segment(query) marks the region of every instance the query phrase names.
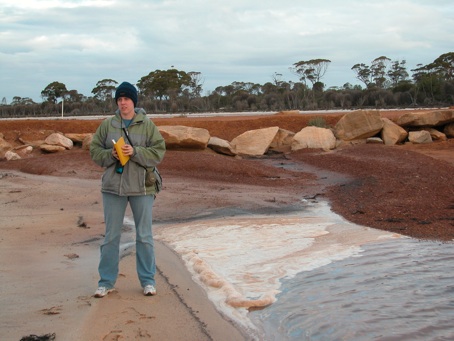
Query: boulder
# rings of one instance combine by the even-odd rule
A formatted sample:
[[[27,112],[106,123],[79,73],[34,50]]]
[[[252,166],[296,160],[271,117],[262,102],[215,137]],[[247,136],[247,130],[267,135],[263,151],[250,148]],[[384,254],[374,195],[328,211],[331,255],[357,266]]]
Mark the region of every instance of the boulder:
[[[88,134],[84,139],[82,143],[82,149],[84,150],[88,150],[90,149],[90,145],[92,141],[93,137],[94,134]]]
[[[33,151],[33,146],[29,145],[20,146],[15,148],[14,151],[21,157],[27,156],[31,154]]]
[[[279,128],[278,132],[273,140],[270,145],[270,150],[276,151],[279,152],[290,152],[293,139],[295,135],[295,133],[288,130]]]
[[[253,156],[261,156],[265,154],[268,150],[271,144],[279,130],[279,126],[266,128],[247,131],[233,139],[231,142],[231,144],[235,151],[238,155]]]
[[[446,136],[450,138],[454,138],[454,123],[450,123],[452,124],[448,124],[445,126],[443,131]]]
[[[423,130],[425,130],[429,132],[431,136],[432,140],[437,140],[446,141],[447,139],[447,138],[446,134],[443,133],[436,129],[432,128],[427,128]]]
[[[45,143],[44,140],[37,140],[29,141],[24,139],[20,137],[19,136],[18,140],[25,145],[30,145],[35,148],[39,148],[39,146]]]
[[[5,159],[8,161],[14,160],[18,160],[22,158],[16,153],[11,150],[10,150],[5,153]]]
[[[401,143],[406,139],[408,135],[407,131],[389,119],[387,118],[382,118],[383,124],[383,128],[381,132],[381,137],[385,145],[394,145],[400,143]]]
[[[3,156],[5,155],[5,153],[13,148],[13,146],[8,142],[1,137],[0,138],[0,155]]]
[[[167,148],[177,148],[200,149],[205,149],[207,146],[210,139],[210,135],[207,129],[183,126],[159,126],[158,128],[165,140]]]
[[[231,156],[237,155],[236,154],[233,148],[229,142],[223,139],[221,139],[217,137],[211,137],[208,143],[208,147],[218,153]]]
[[[435,110],[437,111],[423,112],[410,112],[403,115],[398,118],[396,122],[399,126],[406,127],[433,127],[443,125],[450,123],[454,123],[454,110]]]
[[[338,139],[348,141],[358,139],[365,139],[374,136],[382,130],[384,124],[378,111],[365,111],[359,110],[344,115],[337,123],[334,128],[335,132],[335,135]]]
[[[381,138],[377,137],[369,137],[371,138],[367,138],[366,141],[367,144],[384,144],[384,142]]]
[[[329,129],[312,126],[309,126],[304,128],[294,136],[291,147],[292,151],[294,151],[306,148],[314,148],[326,150],[330,150],[336,148],[336,139],[332,131]]]
[[[44,145],[51,145],[64,147],[66,149],[72,149],[73,147],[73,143],[70,139],[59,133],[53,133],[46,138],[44,142]]]
[[[422,131],[413,131],[409,132],[409,141],[415,144],[422,144],[429,143],[433,142],[431,136],[429,132],[425,130],[420,130]]]
[[[78,144],[81,145],[87,136],[91,135],[91,133],[68,133],[64,135],[64,136],[70,139],[74,144]]]
[[[40,147],[40,148],[43,152],[50,153],[54,153],[66,150],[66,148],[62,146],[46,144],[42,144]]]

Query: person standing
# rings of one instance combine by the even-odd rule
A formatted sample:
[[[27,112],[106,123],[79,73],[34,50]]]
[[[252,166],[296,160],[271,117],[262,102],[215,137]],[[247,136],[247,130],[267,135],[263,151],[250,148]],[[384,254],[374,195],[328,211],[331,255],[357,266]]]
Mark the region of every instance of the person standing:
[[[163,159],[166,149],[165,142],[156,125],[147,117],[144,109],[137,108],[138,96],[137,90],[131,83],[123,82],[117,88],[115,94],[115,100],[118,107],[114,115],[104,120],[97,129],[90,146],[90,156],[94,162],[105,169],[103,174],[101,187],[105,225],[105,236],[104,241],[100,248],[101,252],[98,270],[100,277],[94,297],[101,298],[113,291],[118,276],[120,239],[126,208],[129,203],[132,212],[136,231],[136,266],[138,277],[145,296],[156,295],[156,285],[154,277],[156,270],[152,229],[152,207],[159,188],[155,185],[146,186],[146,170],[157,166]],[[126,142],[121,151],[130,159],[126,164],[121,165],[113,140],[118,141],[122,136]]]

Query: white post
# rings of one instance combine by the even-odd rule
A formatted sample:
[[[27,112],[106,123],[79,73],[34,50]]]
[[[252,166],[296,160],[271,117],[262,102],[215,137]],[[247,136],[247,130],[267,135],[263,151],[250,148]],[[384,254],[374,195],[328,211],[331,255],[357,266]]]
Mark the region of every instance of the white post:
[[[61,116],[63,119],[64,111],[64,97],[62,97],[62,109]]]

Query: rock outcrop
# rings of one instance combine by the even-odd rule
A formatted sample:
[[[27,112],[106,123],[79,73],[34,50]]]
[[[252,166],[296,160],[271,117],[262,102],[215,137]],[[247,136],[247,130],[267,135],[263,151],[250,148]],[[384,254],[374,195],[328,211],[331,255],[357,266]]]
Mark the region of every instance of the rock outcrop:
[[[432,140],[436,140],[445,141],[447,140],[447,138],[446,134],[443,133],[436,129],[432,128],[426,128],[422,130],[424,130],[428,131],[430,133]]]
[[[271,144],[279,130],[279,127],[270,127],[267,128],[252,130],[246,132],[238,136],[231,141],[231,144],[235,151],[237,155],[252,156],[261,156],[265,154],[269,149]]]
[[[278,132],[273,140],[270,145],[270,150],[272,150],[278,152],[287,152],[291,151],[291,147],[293,139],[295,135],[295,133],[288,130],[279,128]]]
[[[5,154],[5,159],[8,161],[14,160],[18,160],[22,158],[16,153],[10,150],[8,150]]]
[[[215,137],[211,137],[208,143],[208,147],[218,153],[226,155],[232,156],[236,155],[234,149],[228,141]]]
[[[424,130],[420,130],[422,131],[413,131],[409,132],[409,141],[412,143],[416,144],[420,144],[431,143],[432,141],[431,135],[428,131]]]
[[[293,141],[291,146],[291,150],[294,151],[301,149],[310,148],[316,148],[326,150],[330,150],[336,148],[336,138],[331,130],[329,129],[312,126],[304,128],[294,136]]]
[[[412,112],[406,113],[399,117],[396,122],[399,126],[406,127],[434,127],[451,123],[454,123],[454,110],[437,110],[433,111],[425,112],[421,113],[417,112]]]
[[[382,130],[384,124],[378,111],[364,111],[360,110],[345,114],[334,127],[335,136],[341,140],[347,141],[359,139],[365,139],[374,136]]]
[[[53,133],[47,137],[44,142],[45,142],[44,145],[58,146],[62,147],[66,149],[72,149],[74,144],[73,143],[70,139],[59,133]]]
[[[93,138],[93,135],[95,134],[88,134],[84,139],[82,142],[82,149],[85,150],[89,150],[91,142],[92,142]]]
[[[66,150],[66,148],[62,146],[46,144],[42,144],[40,147],[41,151],[42,151],[46,153],[54,153]]]
[[[75,144],[82,144],[84,140],[85,140],[87,136],[92,135],[91,133],[68,133],[64,135],[64,136],[68,138]]]
[[[408,134],[408,132],[404,129],[387,118],[382,118],[383,124],[383,128],[381,132],[381,137],[385,145],[394,145],[400,143],[401,143],[407,138]]]
[[[0,137],[0,154],[3,158],[4,157],[5,153],[13,148],[13,147],[10,143],[3,139],[3,137]]]
[[[327,151],[333,149],[367,143],[394,145],[407,142],[417,144],[431,143],[435,140],[445,141],[449,138],[454,138],[454,110],[436,110],[429,112],[408,112],[397,119],[398,124],[387,118],[381,118],[379,111],[364,111],[360,110],[345,114],[332,129],[309,126],[305,127],[296,133],[277,126],[247,131],[236,137],[231,142],[210,135],[207,129],[184,126],[157,126],[164,138],[168,149],[202,149],[209,148],[218,153],[230,156],[242,156],[259,157],[270,151],[282,153],[288,153],[305,148],[313,148]],[[48,131],[48,137],[44,133],[45,141],[39,141],[39,147],[42,152],[53,153],[73,148],[74,143],[80,145],[83,149],[88,151],[93,137],[93,133],[80,133],[63,134]],[[12,160],[30,156],[37,141],[33,144],[18,138],[22,145],[14,148],[4,137],[0,132],[0,158]],[[301,115],[298,111],[279,112],[277,115]]]
[[[158,128],[165,140],[167,148],[171,149],[174,148],[202,149],[206,148],[210,139],[210,135],[208,130],[202,128],[198,128],[183,126],[159,126]]]
[[[366,143],[369,144],[384,144],[384,142],[381,138],[377,137],[370,137],[366,139]]]
[[[446,136],[450,138],[454,138],[454,123],[450,123],[452,124],[448,124],[445,126],[443,131]]]

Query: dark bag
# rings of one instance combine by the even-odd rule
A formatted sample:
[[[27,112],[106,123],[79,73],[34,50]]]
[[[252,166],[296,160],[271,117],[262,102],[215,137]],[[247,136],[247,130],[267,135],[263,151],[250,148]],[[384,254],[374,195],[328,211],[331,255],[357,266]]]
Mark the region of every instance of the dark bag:
[[[154,185],[156,187],[156,191],[157,193],[161,191],[162,187],[162,178],[156,166],[151,168],[147,168],[146,171],[145,184],[148,188],[149,187]]]

